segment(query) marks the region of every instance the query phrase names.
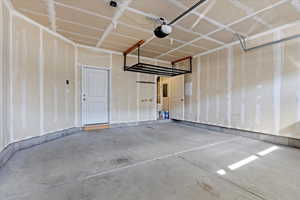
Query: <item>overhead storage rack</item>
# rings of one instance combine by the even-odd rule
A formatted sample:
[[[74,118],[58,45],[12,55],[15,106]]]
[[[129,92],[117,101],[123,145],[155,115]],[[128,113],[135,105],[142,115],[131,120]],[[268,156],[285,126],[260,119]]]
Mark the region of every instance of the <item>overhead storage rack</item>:
[[[138,72],[141,73],[151,74],[163,76],[175,76],[190,73],[192,72],[192,58],[191,56],[179,59],[170,63],[170,67],[161,66],[147,63],[143,62],[141,62],[140,55],[140,49],[141,45],[146,41],[142,40],[136,44],[134,45],[124,52],[124,71]],[[127,55],[137,49],[137,59],[138,59],[137,63],[131,66],[127,66]],[[180,68],[180,65],[177,64],[184,61],[188,61],[188,66],[185,66],[185,68]]]

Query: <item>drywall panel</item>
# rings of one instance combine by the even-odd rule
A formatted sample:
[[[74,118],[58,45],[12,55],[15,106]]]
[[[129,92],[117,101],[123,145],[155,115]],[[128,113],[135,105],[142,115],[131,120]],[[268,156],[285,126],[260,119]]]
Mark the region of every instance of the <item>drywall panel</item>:
[[[206,50],[205,49],[190,45],[187,45],[179,49],[179,51],[188,52],[193,54],[194,55],[198,55],[196,54],[202,53]]]
[[[167,55],[171,55],[177,57],[177,59],[188,56],[192,56],[193,54],[189,52],[184,52],[177,50],[172,52],[171,52]]]
[[[213,49],[221,46],[221,45],[213,41],[205,39],[202,39],[198,40],[192,43],[194,45],[199,47],[200,48],[204,48],[210,50],[208,49]]]
[[[13,0],[11,1],[13,5],[13,6],[19,9],[21,8],[30,10],[36,12],[44,14],[47,14],[47,2],[46,2],[42,0],[25,0],[27,1],[21,0]]]
[[[219,27],[209,22],[205,19],[201,18],[201,20],[197,23],[195,25],[192,30],[196,32],[198,32],[205,35],[206,34],[207,34],[216,30],[218,29],[216,28],[220,28]]]
[[[209,103],[208,89],[207,88],[209,84],[209,78],[208,80],[209,70],[209,56],[207,55],[200,57],[200,87],[199,89],[201,94],[200,95],[200,100],[199,98],[200,103],[199,120],[199,121],[204,123],[208,123]]]
[[[57,20],[56,22],[57,28],[65,31],[72,32],[87,36],[95,37],[100,38],[100,36],[103,32],[103,29],[99,29],[89,26],[88,26],[84,24],[82,25],[75,22],[70,22],[62,20]]]
[[[12,96],[13,110],[13,128],[14,140],[18,141],[30,137],[39,136],[40,132],[40,104],[39,75],[40,39],[39,41],[40,33],[40,29],[19,18],[14,17],[13,30],[13,53],[12,76],[12,86],[13,92]]]
[[[30,18],[40,24],[46,27],[50,27],[49,16],[47,15],[38,14],[30,12],[27,11],[29,10],[20,10],[20,12],[24,14],[26,16]]]
[[[58,18],[66,20],[83,24],[95,27],[96,28],[103,29],[107,28],[111,21],[104,18],[93,15],[87,14],[76,10],[61,6],[56,5],[56,15]]]
[[[229,123],[227,115],[228,113],[228,106],[227,106],[229,102],[228,95],[228,87],[229,83],[228,78],[228,49],[224,49],[217,52],[218,61],[217,88],[218,86],[217,103],[218,103],[217,112],[218,124],[221,125],[228,125]]]
[[[222,24],[228,24],[241,18],[246,16],[247,14],[245,11],[235,6],[231,1],[223,0],[217,0],[215,4],[213,5],[211,9],[208,9],[206,16],[217,21]],[[203,13],[209,5],[208,3],[207,5],[203,6],[198,9],[198,12]],[[226,13],[226,15],[223,15],[219,13]]]
[[[241,112],[241,128],[248,130],[262,132],[266,132],[270,133],[274,131],[273,122],[274,118],[273,107],[273,85],[274,67],[273,50],[272,46],[267,47],[241,54],[241,83],[240,93],[241,95],[241,101],[243,105]],[[273,35],[268,35],[257,39],[256,43],[267,38],[273,38]],[[235,47],[239,49],[239,46]]]
[[[175,40],[171,38],[165,38],[161,39],[154,37],[156,38],[154,38],[147,44],[159,45],[166,46],[164,47],[171,48],[176,48],[184,44],[185,43],[181,42]]]
[[[153,0],[152,1],[146,0],[139,0],[137,1],[131,1],[133,2],[129,5],[132,7],[139,10],[144,11],[142,12],[150,13],[159,17],[162,17],[168,20],[169,21],[173,19],[183,12],[185,10],[180,8],[179,8],[170,2],[169,1]]]
[[[299,66],[300,60],[299,56],[300,50],[300,39],[295,39],[282,44],[282,48],[283,48],[281,52],[283,57],[282,62],[283,65],[281,70],[281,81],[282,79],[281,88],[281,98],[280,115],[281,119],[280,134],[281,135],[293,137],[300,138],[300,133],[299,129],[300,125],[300,92],[299,88],[300,82],[300,70]],[[296,31],[292,29],[287,29],[282,32],[282,37],[286,37],[290,32]],[[298,29],[299,34],[300,29]]]
[[[127,45],[128,47],[128,48],[132,46],[138,42],[139,41],[138,37],[137,39],[131,38],[125,37],[127,36],[122,36],[118,34],[113,34],[113,33],[109,35],[104,41],[105,42],[103,43],[108,42],[116,44]]]
[[[148,50],[157,52],[164,53],[173,49],[164,46],[151,44],[149,44],[149,43],[145,45],[140,48],[147,51]]]
[[[189,15],[178,22],[177,25],[179,25],[187,29],[192,30],[199,33],[204,34],[210,33],[218,28],[216,25],[212,24],[202,17],[198,16],[194,14],[189,14]]]
[[[117,55],[112,55],[111,84],[111,102],[110,106],[111,112],[111,123],[131,122],[138,121],[138,113],[137,94],[137,87],[136,82],[138,73],[128,72],[124,72],[123,65],[123,56]],[[129,56],[128,61],[128,65],[133,64],[137,60],[134,58],[130,58]]]
[[[197,99],[198,95],[198,71],[199,69],[197,65],[198,63],[198,58],[194,58],[193,61],[192,69],[193,73],[186,74],[184,78],[185,89],[184,102],[184,107],[185,105],[184,112],[185,112],[184,116],[185,120],[196,122],[197,121],[198,111]]]
[[[183,30],[178,28],[174,27],[172,32],[171,37],[176,39],[179,40],[188,42],[193,40],[197,38],[200,35],[196,34],[189,32]]]
[[[249,36],[252,35],[266,31],[267,31],[268,27],[267,27],[261,23],[252,18],[248,18],[248,19],[242,21],[238,23],[231,26],[232,29],[237,32],[245,36]]]
[[[44,70],[44,131],[47,132],[55,131],[72,127],[74,127],[75,114],[74,111],[75,106],[74,103],[75,98],[74,89],[75,84],[74,83],[75,73],[74,75],[75,63],[75,50],[73,46],[44,31],[43,36]],[[67,79],[70,82],[67,85]]]
[[[57,34],[58,33],[67,38],[71,40],[82,41],[84,41],[88,43],[95,44],[97,43],[99,38],[94,37],[90,36],[83,36],[76,33],[71,33],[60,30],[57,30]]]
[[[144,15],[140,14],[127,10],[125,10],[125,11],[121,17],[120,17],[118,21],[122,22],[129,25],[136,26],[142,28],[147,29],[150,31],[152,31],[155,25],[155,23],[154,19],[152,19]]]
[[[223,30],[219,31],[208,36],[216,40],[220,41],[224,43],[230,43],[234,41],[238,40],[236,36],[232,33],[226,30]]]
[[[1,75],[2,79],[2,86],[3,88],[1,97],[3,102],[3,110],[2,117],[3,115],[2,138],[2,144],[1,142],[2,147],[6,146],[12,140],[10,126],[10,114],[9,110],[10,100],[9,90],[10,84],[9,86],[10,80],[10,54],[11,56],[10,49],[10,43],[11,39],[10,30],[11,21],[8,8],[4,5],[3,6],[3,1],[1,1],[0,5],[2,5],[3,19],[3,29],[1,29],[3,34],[3,66]]]
[[[103,42],[100,47],[104,49],[106,49],[119,52],[123,52],[127,50],[130,46],[131,46],[133,45],[128,45],[120,43],[115,43],[109,41],[109,40],[104,42]]]
[[[3,38],[4,40],[3,32],[4,34],[3,27],[4,29],[3,14],[3,3],[1,0],[0,5],[0,152],[4,147],[4,115],[5,117],[4,110],[4,96],[6,96],[4,93],[4,57],[3,59],[4,51],[4,44]]]
[[[110,54],[108,53],[101,52],[87,49],[83,48],[78,48],[78,63],[82,64],[87,65],[93,66],[100,67],[110,68]]]
[[[113,17],[117,9],[110,6],[109,5],[108,1],[90,0],[88,2],[81,0],[57,0],[55,1],[61,3],[75,7],[80,8],[97,13],[108,17]]]
[[[263,9],[272,5],[279,2],[281,0],[262,0],[258,1],[248,0],[242,0],[241,2],[243,5],[248,7],[254,11],[257,11]]]
[[[170,61],[170,62],[178,59],[178,57],[171,55],[165,55],[161,57],[160,58],[160,59],[166,61]]]
[[[137,42],[138,41],[143,39],[146,40],[152,36],[153,35],[152,31],[150,31],[148,32],[137,29],[123,25],[124,24],[118,24],[114,30],[113,29],[112,33],[116,33],[119,34],[133,38],[136,38]]]
[[[257,16],[262,18],[263,20],[274,28],[285,24],[291,23],[295,21],[300,20],[299,9],[299,7],[297,10],[297,4],[295,7],[293,6],[291,1],[287,1],[286,3],[280,5],[266,11],[259,13]]]

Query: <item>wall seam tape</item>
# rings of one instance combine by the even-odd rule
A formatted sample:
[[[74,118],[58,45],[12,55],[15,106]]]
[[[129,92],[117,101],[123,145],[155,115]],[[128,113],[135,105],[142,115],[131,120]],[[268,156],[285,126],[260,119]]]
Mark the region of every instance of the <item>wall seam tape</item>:
[[[74,79],[75,83],[75,100],[74,98],[75,106],[75,127],[79,127],[80,126],[79,121],[79,108],[80,104],[79,104],[81,97],[79,85],[79,76],[78,69],[79,71],[78,54],[78,48],[76,47],[74,48],[75,52],[75,67],[74,65],[75,75]]]
[[[256,90],[256,107],[255,112],[256,110],[255,117],[255,129],[259,129],[261,122],[261,97],[260,95],[261,87],[260,83],[257,82],[255,90]],[[263,49],[258,49],[257,53],[258,53],[257,59],[259,64],[257,65],[259,66],[255,66],[256,77],[260,77],[259,69],[261,68],[262,60]]]
[[[234,66],[233,65],[233,61],[234,57],[233,53],[233,49],[234,48],[230,47],[228,49],[228,60],[227,66],[228,64],[227,71],[227,77],[228,81],[227,92],[227,115],[228,125],[231,126],[232,126],[231,115],[231,108],[232,88],[232,75]]]
[[[111,123],[112,119],[112,79],[113,63],[113,53],[110,53],[110,63],[109,78],[109,124]]]
[[[44,131],[44,57],[43,46],[44,48],[43,41],[43,30],[44,29],[40,28],[40,47],[39,51],[40,55],[39,64],[39,79],[40,101],[40,135],[42,135]]]
[[[1,38],[0,39],[0,94],[4,94],[4,83],[3,85],[4,79],[4,71],[3,50],[3,46],[4,34],[3,27],[4,29],[3,20],[4,22],[3,15],[3,9],[4,5],[3,2],[0,2],[0,15],[2,16],[1,20],[0,33]],[[4,106],[4,101],[5,95],[1,95],[0,100],[0,139],[0,149],[2,149],[4,145]]]
[[[200,122],[201,106],[201,83],[200,85],[201,81],[201,72],[202,68],[201,65],[201,61],[200,59],[202,58],[197,58],[198,67],[197,80],[198,81],[197,86],[197,92],[198,90],[197,97],[198,95],[197,102],[198,110],[197,117],[197,121]]]
[[[219,95],[220,88],[219,88],[220,86],[219,82],[220,84],[220,56],[221,52],[217,52],[217,66],[216,64],[217,72],[217,81],[215,82],[216,86],[216,88],[215,88],[217,93],[216,96],[216,121],[219,122],[220,116],[220,93]]]
[[[241,52],[241,62],[242,78],[241,77],[242,84],[241,82],[242,87],[240,88],[242,88],[241,99],[241,120],[242,126],[246,127],[244,126],[246,125],[245,123],[245,109],[246,93],[245,89],[247,81],[246,82],[245,71],[245,67],[246,69],[245,62],[245,53]]]
[[[13,100],[13,14],[11,10],[9,10],[9,22],[10,20],[9,27],[9,36],[10,34],[9,43],[9,82],[9,101],[10,99],[9,105],[10,109],[9,118],[10,116],[9,125],[10,139],[10,143],[14,142],[14,125],[13,127],[14,118],[13,111],[14,113]]]
[[[207,79],[206,77],[206,92],[210,89],[209,86],[210,86],[209,81],[211,80],[209,76],[210,74],[209,75],[210,63],[210,57],[208,57],[207,60],[206,75]],[[208,94],[206,94],[206,121],[209,122],[209,111],[210,103],[210,99]]]
[[[283,64],[283,47],[282,43],[280,43],[273,46],[274,56],[275,67],[274,74],[274,79],[273,96],[274,102],[273,106],[274,112],[274,127],[277,134],[279,134],[280,130],[280,126],[281,116],[280,118],[281,112],[281,76]],[[281,39],[282,35],[281,31],[279,30],[278,30],[275,35],[276,40],[277,39]]]

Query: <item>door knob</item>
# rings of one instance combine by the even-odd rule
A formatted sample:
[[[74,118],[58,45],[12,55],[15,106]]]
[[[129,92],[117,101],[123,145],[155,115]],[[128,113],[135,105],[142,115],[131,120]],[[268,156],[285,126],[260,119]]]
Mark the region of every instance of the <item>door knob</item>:
[[[86,98],[83,98],[83,101],[86,101]]]

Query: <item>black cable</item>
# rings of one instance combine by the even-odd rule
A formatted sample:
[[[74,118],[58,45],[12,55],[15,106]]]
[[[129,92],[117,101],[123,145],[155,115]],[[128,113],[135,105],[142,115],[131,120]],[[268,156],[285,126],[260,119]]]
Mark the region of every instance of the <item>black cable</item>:
[[[177,17],[169,23],[168,24],[168,25],[172,25],[173,24],[179,20],[190,12],[196,8],[201,4],[205,2],[207,0],[201,0],[198,2],[190,8]]]

